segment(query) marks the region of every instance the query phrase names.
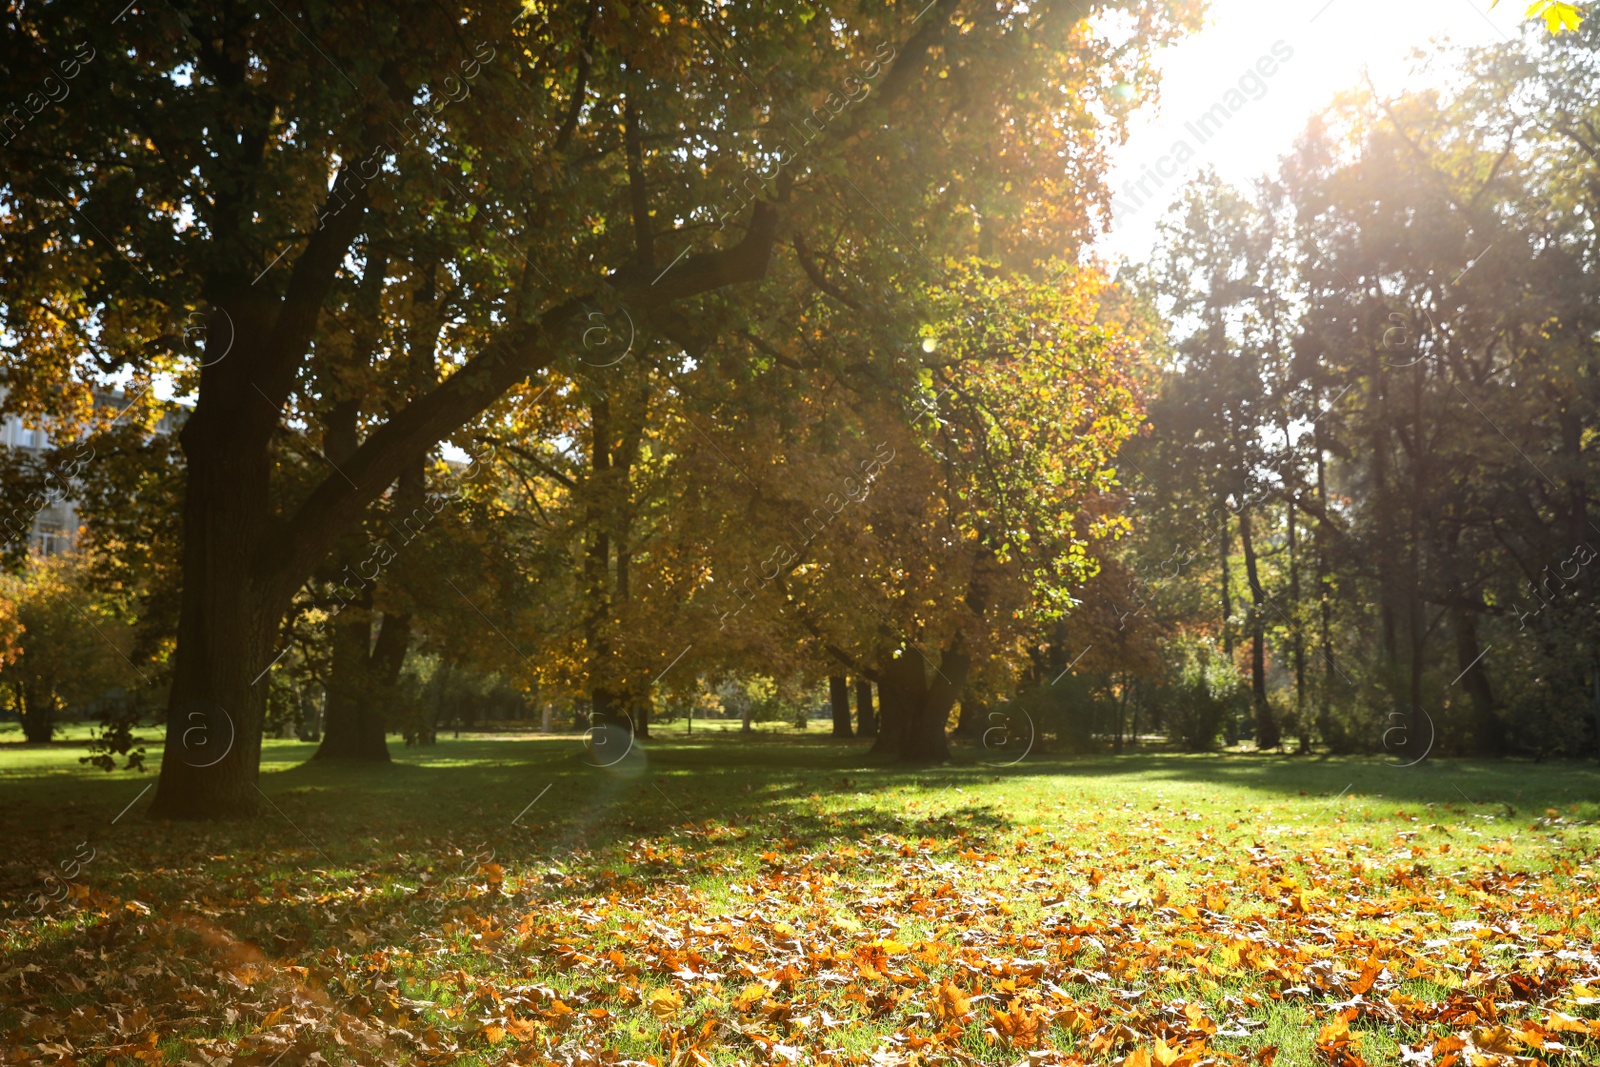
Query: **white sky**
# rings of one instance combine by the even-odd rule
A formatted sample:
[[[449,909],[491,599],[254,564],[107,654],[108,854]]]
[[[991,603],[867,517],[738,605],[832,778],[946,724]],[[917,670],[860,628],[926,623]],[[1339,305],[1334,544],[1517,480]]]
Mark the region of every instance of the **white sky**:
[[[1277,158],[1290,150],[1308,117],[1325,107],[1339,91],[1359,85],[1365,67],[1379,91],[1391,96],[1407,87],[1411,78],[1409,52],[1439,38],[1460,45],[1484,45],[1518,34],[1527,0],[1503,0],[1490,12],[1488,0],[1293,0],[1292,4],[1265,0],[1212,0],[1203,28],[1167,50],[1160,60],[1163,70],[1160,104],[1137,115],[1127,143],[1112,152],[1111,187],[1119,192],[1173,153],[1176,141],[1186,141],[1196,155],[1179,167],[1175,158],[1161,165],[1173,172],[1146,202],[1117,212],[1111,231],[1095,247],[1106,258],[1146,259],[1155,243],[1157,222],[1184,183],[1209,164],[1227,181],[1242,184],[1275,168]],[[1267,79],[1265,95],[1247,101],[1218,132],[1202,143],[1186,126],[1214,105],[1281,39],[1294,53]]]

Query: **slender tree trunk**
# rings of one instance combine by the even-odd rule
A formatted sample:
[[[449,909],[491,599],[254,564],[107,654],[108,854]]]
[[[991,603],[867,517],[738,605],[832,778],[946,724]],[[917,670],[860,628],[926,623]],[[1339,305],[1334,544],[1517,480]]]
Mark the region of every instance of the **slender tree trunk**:
[[[849,738],[853,736],[847,679],[843,676],[834,675],[829,677],[830,700],[833,726],[832,736],[836,738]]]
[[[1234,649],[1233,635],[1230,620],[1232,614],[1229,559],[1231,552],[1231,531],[1227,512],[1225,508],[1220,518],[1221,524],[1221,535],[1219,539],[1220,584],[1221,604],[1221,625],[1225,652],[1231,669],[1233,663]]]
[[[650,739],[650,734],[652,704],[648,693],[633,693],[627,702],[635,738]]]
[[[1251,642],[1251,675],[1252,703],[1255,715],[1257,748],[1262,751],[1277,748],[1282,740],[1267,697],[1265,679],[1265,637],[1263,611],[1264,591],[1260,582],[1256,555],[1253,542],[1251,516],[1248,509],[1241,509],[1239,516],[1240,538],[1252,600],[1249,616]]]
[[[1332,592],[1330,577],[1327,521],[1329,504],[1327,491],[1325,456],[1321,445],[1320,429],[1315,429],[1317,491],[1321,518],[1318,523],[1314,541],[1316,553],[1316,578],[1319,606],[1319,638],[1323,659],[1323,684],[1318,700],[1318,728],[1325,745],[1332,740],[1331,702],[1336,669],[1331,635],[1332,625]]]
[[[1422,586],[1423,511],[1427,497],[1426,464],[1428,449],[1423,439],[1422,382],[1425,364],[1418,363],[1413,376],[1412,432],[1415,446],[1411,464],[1412,478],[1408,512],[1409,542],[1407,558],[1407,609],[1409,664],[1408,699],[1411,729],[1407,729],[1405,749],[1419,759],[1432,749],[1432,737],[1424,741],[1416,729],[1418,713],[1422,711],[1425,644],[1426,637],[1424,592]]]
[[[856,682],[857,734],[863,738],[876,738],[878,734],[878,720],[873,705],[873,683],[869,678],[858,677]]]
[[[1126,706],[1126,687],[1122,686],[1116,711],[1113,751],[1115,755],[1122,755],[1125,749],[1125,737],[1124,733]]]
[[[1310,718],[1307,712],[1307,690],[1305,644],[1302,622],[1299,551],[1295,508],[1291,502],[1286,505],[1287,523],[1287,543],[1289,567],[1291,634],[1291,649],[1295,678],[1295,722],[1300,738],[1300,750],[1302,754],[1310,752],[1312,747]]]
[[[1138,700],[1132,700],[1132,719],[1130,727],[1130,747],[1136,750],[1138,746],[1139,732],[1139,722],[1140,704]],[[1123,697],[1125,704],[1128,700],[1128,693],[1136,683],[1128,682],[1124,684]]]

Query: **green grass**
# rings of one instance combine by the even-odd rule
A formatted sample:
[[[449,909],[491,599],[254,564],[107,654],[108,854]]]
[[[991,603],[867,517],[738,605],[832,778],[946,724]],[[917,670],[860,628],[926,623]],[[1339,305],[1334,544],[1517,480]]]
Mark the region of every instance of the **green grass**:
[[[876,762],[819,730],[769,729],[745,739],[714,721],[684,737],[681,722],[610,769],[593,767],[576,737],[461,737],[422,750],[394,745],[395,766],[362,770],[306,764],[314,745],[269,739],[263,753],[261,818],[250,823],[163,825],[142,818],[153,777],[81,768],[81,746],[0,744],[0,800],[8,843],[0,895],[11,906],[0,930],[0,1062],[164,1062],[304,1062],[314,1050],[329,1062],[578,1062],[579,1053],[635,1061],[864,1063],[914,1057],[925,1063],[1118,1062],[1162,1046],[1222,1062],[1276,1045],[1278,1065],[1332,1062],[1316,1036],[1346,1008],[1366,1062],[1398,1062],[1399,1048],[1454,1036],[1559,1063],[1600,1061],[1597,1037],[1562,1031],[1570,1055],[1536,1049],[1510,1031],[1555,1013],[1589,1027],[1600,988],[1595,952],[1600,774],[1592,765],[1431,761],[1406,769],[1367,759],[1159,755],[1074,759],[1036,756],[1014,767],[987,767],[961,752],[947,767],[914,770]],[[81,842],[94,851],[67,898],[35,912],[28,899]],[[1382,965],[1366,989],[1359,976],[1368,959]]]

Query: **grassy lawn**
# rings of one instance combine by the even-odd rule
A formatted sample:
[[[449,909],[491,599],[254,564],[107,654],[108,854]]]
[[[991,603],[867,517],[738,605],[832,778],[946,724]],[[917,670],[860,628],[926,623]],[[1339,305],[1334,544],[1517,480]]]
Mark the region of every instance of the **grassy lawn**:
[[[0,744],[0,800],[6,847],[0,875],[0,1062],[252,1064],[349,1063],[925,1063],[998,1064],[1401,1063],[1402,1046],[1432,1047],[1432,1064],[1599,1063],[1600,773],[1591,765],[1435,761],[1404,769],[1367,759],[1158,755],[1097,759],[1032,758],[1012,768],[959,761],[927,771],[878,764],[815,730],[741,737],[709,726],[639,745],[612,768],[595,767],[575,737],[465,737],[422,750],[395,746],[395,767],[357,771],[304,764],[314,745],[268,740],[263,760],[263,817],[250,824],[165,826],[142,818],[153,776],[83,770],[79,747]],[[36,911],[46,873],[77,860],[82,868]]]

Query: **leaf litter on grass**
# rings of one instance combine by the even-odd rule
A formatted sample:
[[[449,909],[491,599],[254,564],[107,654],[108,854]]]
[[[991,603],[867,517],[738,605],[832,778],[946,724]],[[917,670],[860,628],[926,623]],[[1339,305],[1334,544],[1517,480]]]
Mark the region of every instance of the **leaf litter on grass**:
[[[7,918],[0,978],[3,1062],[63,1065],[111,1062],[246,1067],[283,1063],[657,1065],[744,1063],[839,1065],[984,1064],[1162,1067],[1404,1064],[1471,1067],[1600,1063],[1600,968],[1594,934],[1599,898],[1593,853],[1549,847],[1550,863],[1519,862],[1510,840],[1467,826],[1422,825],[1404,812],[1314,834],[1261,822],[1221,824],[1183,811],[1124,809],[1114,818],[1020,828],[964,809],[889,832],[864,827],[873,818],[779,809],[726,822],[702,819],[552,861],[454,850],[376,858],[350,875],[259,866],[233,855],[228,878],[152,847],[135,865],[142,877],[96,883],[51,914]]]

